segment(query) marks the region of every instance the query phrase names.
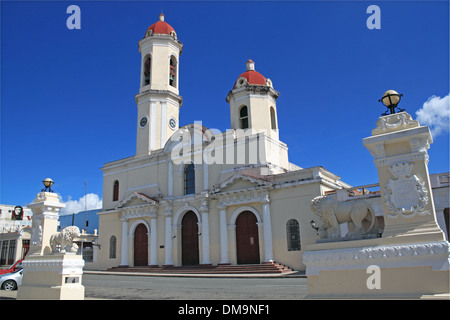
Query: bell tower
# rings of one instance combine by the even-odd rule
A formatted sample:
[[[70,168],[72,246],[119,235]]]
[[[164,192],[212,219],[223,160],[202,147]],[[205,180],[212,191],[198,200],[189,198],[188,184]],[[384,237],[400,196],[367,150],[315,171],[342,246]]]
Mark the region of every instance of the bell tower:
[[[241,141],[245,144],[246,160],[238,164],[255,164],[268,169],[265,174],[273,174],[287,171],[290,167],[288,159],[288,150],[287,145],[279,140],[279,135],[276,100],[280,93],[273,88],[272,81],[255,70],[255,63],[251,60],[246,61],[246,71],[238,77],[233,87],[229,92],[226,99],[230,106],[231,129],[235,129],[233,133],[237,140]],[[257,143],[257,161],[255,161],[255,147]],[[240,161],[244,158],[241,154]]]
[[[136,157],[145,156],[151,154],[151,151],[163,148],[167,141],[179,125],[179,109],[182,104],[182,98],[179,94],[179,58],[182,52],[183,44],[177,39],[177,35],[175,31],[169,24],[165,22],[165,16],[161,13],[158,21],[150,26],[146,32],[144,38],[139,41],[139,49],[141,56],[140,88],[138,94],[134,96],[138,108],[137,117],[137,128]]]
[[[275,140],[279,140],[279,136],[276,106],[276,100],[280,94],[273,88],[272,81],[255,70],[255,63],[251,60],[246,61],[246,71],[240,75],[235,83],[233,88],[227,95],[226,100],[230,105],[231,129],[251,129],[255,132],[265,132],[267,136]]]

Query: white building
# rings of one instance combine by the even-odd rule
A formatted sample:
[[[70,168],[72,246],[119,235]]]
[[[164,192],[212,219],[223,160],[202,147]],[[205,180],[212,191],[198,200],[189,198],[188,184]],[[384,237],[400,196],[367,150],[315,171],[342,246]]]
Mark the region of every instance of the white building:
[[[179,128],[179,110],[183,101],[179,91],[179,67],[183,45],[178,39],[175,30],[165,22],[163,13],[159,20],[149,27],[139,45],[141,56],[140,90],[135,96],[137,107],[137,129],[136,155],[106,163],[103,167],[103,208],[99,215],[99,249],[96,267],[101,269],[119,266],[163,266],[235,264],[250,264],[276,261],[297,270],[304,270],[302,259],[304,244],[316,242],[317,232],[310,226],[310,221],[316,219],[310,208],[311,200],[317,196],[352,188],[336,175],[322,167],[302,168],[289,162],[287,145],[280,140],[277,112],[277,99],[279,95],[271,80],[256,72],[254,61],[248,60],[243,71],[230,86],[226,100],[230,106],[231,130],[218,134],[199,124],[192,124]]]
[[[27,226],[31,226],[32,211],[26,207],[11,205],[0,204],[0,233],[16,232],[22,228]],[[21,220],[13,219],[13,216],[16,215],[16,210],[18,214],[21,214]]]
[[[31,220],[33,215],[31,210],[25,207],[20,206],[0,204],[0,267],[4,267],[13,264],[15,261],[23,259],[29,250],[30,242],[30,233],[32,221]]]

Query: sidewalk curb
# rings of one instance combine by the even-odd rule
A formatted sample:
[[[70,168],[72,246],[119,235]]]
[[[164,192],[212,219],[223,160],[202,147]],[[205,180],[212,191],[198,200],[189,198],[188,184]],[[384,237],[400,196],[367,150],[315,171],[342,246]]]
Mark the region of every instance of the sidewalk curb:
[[[279,274],[197,274],[175,273],[162,273],[140,272],[122,272],[95,270],[84,270],[84,274],[110,275],[140,276],[159,277],[180,277],[203,278],[308,278],[304,273],[295,271],[287,273]]]

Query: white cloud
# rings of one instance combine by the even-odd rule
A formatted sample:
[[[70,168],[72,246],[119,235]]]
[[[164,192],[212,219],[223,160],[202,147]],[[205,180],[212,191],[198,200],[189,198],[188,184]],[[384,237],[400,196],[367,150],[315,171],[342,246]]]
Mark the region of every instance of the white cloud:
[[[449,131],[450,119],[450,99],[449,94],[443,98],[435,96],[431,96],[416,113],[417,119],[421,125],[429,126],[433,137],[435,137],[442,133]]]
[[[88,193],[88,194],[82,197],[78,200],[71,200],[71,199],[70,195],[67,202],[61,201],[66,204],[66,207],[61,210],[61,215],[76,213],[80,212],[85,210],[85,204],[87,209],[88,210],[101,209],[102,207],[102,199],[96,194],[92,193]]]

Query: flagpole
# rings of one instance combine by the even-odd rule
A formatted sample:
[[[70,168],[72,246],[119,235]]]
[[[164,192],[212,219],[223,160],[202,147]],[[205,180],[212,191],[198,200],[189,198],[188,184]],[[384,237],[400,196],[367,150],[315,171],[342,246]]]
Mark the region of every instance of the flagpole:
[[[85,234],[87,234],[86,222],[87,220],[87,181],[85,181],[85,219],[84,224]]]

